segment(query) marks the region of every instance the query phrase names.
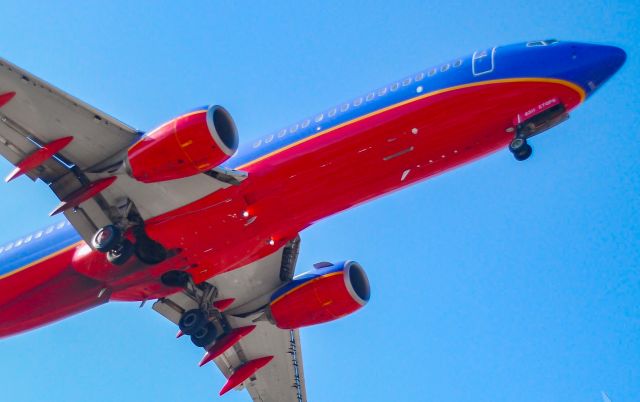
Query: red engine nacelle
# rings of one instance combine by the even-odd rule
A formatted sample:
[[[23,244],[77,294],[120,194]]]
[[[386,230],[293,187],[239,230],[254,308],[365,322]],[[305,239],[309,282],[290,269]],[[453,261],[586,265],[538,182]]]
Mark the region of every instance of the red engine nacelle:
[[[185,178],[215,168],[228,159],[234,154],[238,146],[238,138],[236,126],[229,113],[223,107],[215,105],[208,108],[195,111],[176,118],[164,124],[146,135],[129,149],[125,163],[126,168],[129,175],[139,181],[149,183]]]
[[[357,262],[347,261],[313,270],[296,277],[273,294],[268,310],[269,319],[278,327],[284,329],[293,329],[322,323],[334,320],[354,312],[362,307],[368,302],[370,295],[370,288],[368,279],[363,269]]]

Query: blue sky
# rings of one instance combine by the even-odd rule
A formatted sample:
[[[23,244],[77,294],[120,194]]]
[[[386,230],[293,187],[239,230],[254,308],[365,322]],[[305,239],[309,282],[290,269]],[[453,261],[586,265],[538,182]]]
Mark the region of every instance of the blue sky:
[[[7,2],[2,8],[0,55],[125,122],[145,131],[192,107],[210,103],[224,104],[235,117],[242,139],[249,140],[360,93],[436,63],[494,45],[549,37],[619,45],[629,53],[628,61],[619,74],[562,125],[533,140],[534,156],[525,163],[516,163],[506,150],[467,166],[321,222],[304,232],[298,273],[320,260],[357,259],[367,270],[373,287],[370,305],[349,318],[301,331],[309,401],[563,401],[601,401],[600,391],[606,391],[613,402],[640,401],[640,185],[639,96],[640,8],[635,2],[530,1],[496,2],[379,1],[289,2],[273,1],[48,3]],[[202,352],[185,339],[174,341],[175,328],[147,306],[113,303],[39,330],[0,341],[0,388],[5,401],[214,401],[225,379],[213,366],[197,368]],[[0,243],[47,224],[47,214],[58,202],[45,185],[24,179],[0,187]],[[233,392],[220,400],[248,401],[248,394]],[[3,159],[0,171],[12,168]]]

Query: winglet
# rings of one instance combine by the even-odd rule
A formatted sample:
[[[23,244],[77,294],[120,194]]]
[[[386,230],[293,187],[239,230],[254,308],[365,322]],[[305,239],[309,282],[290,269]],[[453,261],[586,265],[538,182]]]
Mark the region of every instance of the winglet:
[[[67,137],[59,138],[47,144],[30,154],[17,164],[15,169],[4,179],[7,183],[42,164],[64,148],[73,140],[73,137],[69,136]],[[0,95],[0,107],[2,101],[1,99],[2,95]]]
[[[268,356],[249,361],[245,363],[241,366],[231,375],[226,383],[221,390],[219,394],[221,396],[242,383],[252,376],[256,372],[261,368],[270,362],[273,358],[273,356]]]
[[[201,367],[209,362],[219,356],[232,346],[238,342],[244,337],[250,333],[255,329],[256,325],[247,326],[234,329],[228,334],[219,339],[207,352],[203,357],[199,364],[200,368]]]
[[[17,94],[14,92],[5,92],[7,93],[0,94],[0,107],[2,107],[12,100],[12,98]]]

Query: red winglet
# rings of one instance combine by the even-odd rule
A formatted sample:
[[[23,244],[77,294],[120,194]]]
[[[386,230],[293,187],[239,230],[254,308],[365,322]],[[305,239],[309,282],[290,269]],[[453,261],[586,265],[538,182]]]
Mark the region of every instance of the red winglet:
[[[22,161],[18,163],[16,167],[5,179],[6,183],[39,166],[67,146],[73,139],[73,137],[69,136],[52,141],[41,148],[35,151],[23,159]]]
[[[107,188],[115,181],[117,177],[111,176],[91,183],[87,186],[80,189],[67,196],[49,215],[52,216],[71,208],[73,208],[95,196]]]
[[[268,356],[249,361],[241,366],[231,375],[226,383],[221,390],[219,394],[220,396],[242,383],[254,374],[254,373],[267,364],[273,359],[273,356]]]
[[[247,326],[234,329],[228,334],[222,337],[209,349],[200,362],[199,365],[201,367],[217,357],[232,346],[234,345],[244,337],[250,333],[255,329],[256,325]]]
[[[219,310],[221,312],[222,312],[228,308],[235,300],[234,298],[230,298],[228,299],[223,299],[215,301],[214,300],[213,306]]]
[[[8,92],[6,93],[0,94],[0,107],[2,107],[8,103],[16,94],[15,92]]]

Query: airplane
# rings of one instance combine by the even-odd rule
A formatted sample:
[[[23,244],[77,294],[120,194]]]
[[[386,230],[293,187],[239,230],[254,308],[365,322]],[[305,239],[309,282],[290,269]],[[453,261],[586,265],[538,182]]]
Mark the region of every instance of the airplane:
[[[300,243],[299,233],[317,221],[505,148],[520,162],[533,155],[529,139],[567,120],[569,113],[597,91],[625,63],[626,53],[618,47],[547,39],[486,48],[421,71],[324,110],[241,146],[232,115],[219,104],[193,109],[144,134],[0,58],[0,154],[15,166],[5,181],[23,176],[46,183],[61,201],[50,214],[63,214],[66,219],[0,247],[0,338],[26,331],[112,301],[144,302],[154,300],[153,309],[178,326],[178,337],[186,337],[205,351],[200,366],[213,362],[227,379],[220,396],[233,389],[246,389],[254,401],[307,401],[299,329],[344,317],[364,307],[372,293],[365,269],[355,261],[319,262],[302,274],[295,275]]]

